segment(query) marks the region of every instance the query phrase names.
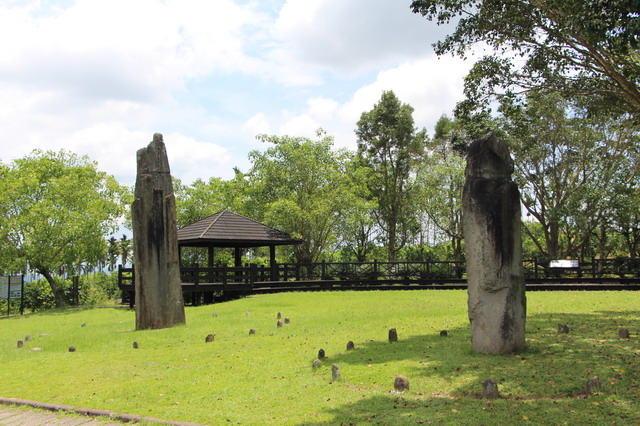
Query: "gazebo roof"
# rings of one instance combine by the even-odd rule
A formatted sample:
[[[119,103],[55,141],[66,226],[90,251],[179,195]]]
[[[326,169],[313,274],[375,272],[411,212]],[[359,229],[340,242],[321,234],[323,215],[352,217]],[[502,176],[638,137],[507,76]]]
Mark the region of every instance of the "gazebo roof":
[[[178,245],[183,246],[241,247],[252,247],[299,244],[303,241],[293,238],[288,234],[227,210],[223,210],[213,215],[186,226],[178,230]]]

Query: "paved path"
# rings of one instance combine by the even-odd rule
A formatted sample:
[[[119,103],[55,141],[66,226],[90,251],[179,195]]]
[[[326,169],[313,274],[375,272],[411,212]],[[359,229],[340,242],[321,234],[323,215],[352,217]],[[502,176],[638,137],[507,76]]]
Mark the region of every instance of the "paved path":
[[[76,426],[74,425],[92,426],[96,425],[105,426],[109,425],[114,426],[120,426],[123,424],[110,421],[105,421],[90,417],[71,416],[60,412],[54,412],[38,410],[12,406],[0,406],[0,425],[22,425],[26,426],[55,425]]]

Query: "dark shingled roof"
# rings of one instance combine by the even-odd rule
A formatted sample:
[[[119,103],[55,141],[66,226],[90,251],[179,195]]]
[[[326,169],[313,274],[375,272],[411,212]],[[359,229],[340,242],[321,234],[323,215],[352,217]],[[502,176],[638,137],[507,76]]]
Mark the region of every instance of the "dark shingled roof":
[[[292,238],[288,234],[227,210],[224,210],[213,215],[177,230],[179,246],[203,246],[226,247],[251,247],[299,244],[302,240]]]

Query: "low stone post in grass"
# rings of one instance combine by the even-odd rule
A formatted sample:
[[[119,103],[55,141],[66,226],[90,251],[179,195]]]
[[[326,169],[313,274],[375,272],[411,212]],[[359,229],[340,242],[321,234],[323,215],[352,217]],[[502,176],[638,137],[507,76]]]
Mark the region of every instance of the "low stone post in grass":
[[[587,381],[586,386],[586,393],[587,395],[591,395],[602,391],[602,385],[601,381],[598,376],[593,377]]]
[[[399,392],[403,392],[409,389],[409,379],[405,376],[399,375],[395,377],[394,382],[394,387],[395,391]]]
[[[340,378],[340,369],[338,365],[337,364],[333,364],[332,367],[332,381],[338,381]]]
[[[398,337],[396,328],[391,328],[388,333],[388,339],[390,343],[396,342],[398,341]]]
[[[483,390],[482,395],[483,399],[496,399],[500,397],[497,384],[494,380],[490,379],[486,379],[483,383]]]
[[[628,339],[630,338],[630,334],[628,329],[626,328],[621,328],[617,331],[619,332],[619,337],[624,339]]]
[[[507,145],[490,134],[471,143],[468,152],[462,203],[465,244],[467,265],[468,299],[468,314],[471,324],[473,350],[480,353],[503,354],[525,349],[525,325],[526,309],[524,276],[522,259],[520,194],[511,177],[514,167]]]

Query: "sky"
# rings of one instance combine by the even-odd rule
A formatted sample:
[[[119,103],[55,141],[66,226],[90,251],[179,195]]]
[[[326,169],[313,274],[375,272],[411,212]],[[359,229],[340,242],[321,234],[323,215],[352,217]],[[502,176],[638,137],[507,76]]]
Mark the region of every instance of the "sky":
[[[393,90],[402,102],[413,106],[415,125],[432,133],[434,125],[443,114],[451,115],[456,103],[462,99],[463,80],[472,63],[449,56],[437,58],[431,45],[452,29],[440,27],[411,12],[408,0],[0,0],[0,161],[6,164],[35,150],[68,150],[88,157],[125,186],[135,183],[136,151],[149,143],[156,132],[164,134],[172,175],[188,185],[196,179],[232,178],[234,166],[246,172],[249,168],[248,152],[269,147],[255,138],[259,134],[314,137],[319,127],[335,138],[334,147],[356,149],[355,129],[361,114],[372,109],[385,90]]]

